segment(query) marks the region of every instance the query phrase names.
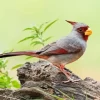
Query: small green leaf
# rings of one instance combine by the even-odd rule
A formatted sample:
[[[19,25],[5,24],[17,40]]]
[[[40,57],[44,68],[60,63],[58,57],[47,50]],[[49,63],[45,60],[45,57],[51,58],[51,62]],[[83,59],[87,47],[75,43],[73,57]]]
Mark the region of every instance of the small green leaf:
[[[19,41],[18,43],[31,39],[35,38],[32,36],[28,36],[30,37],[27,37]]]
[[[0,88],[6,88],[6,86],[5,85],[1,85],[0,83]]]
[[[38,34],[36,33],[31,35],[34,37],[31,39],[32,40],[38,37]]]
[[[28,56],[30,57],[26,57],[26,60],[33,58],[32,56]]]
[[[2,53],[10,52],[14,51],[14,49],[10,49],[12,50],[6,50]]]
[[[15,69],[19,68],[24,64],[19,64],[14,66],[13,65],[12,70]]]
[[[12,82],[13,87],[18,88],[20,88],[20,85],[18,81],[14,80]]]
[[[8,62],[8,60],[7,60],[4,62],[5,66]]]
[[[41,30],[41,29],[44,25],[48,23],[49,22],[44,22],[46,23],[41,24],[39,28],[37,29]]]
[[[51,36],[49,37],[48,37],[42,41],[44,42],[50,39],[51,38],[53,37]]]
[[[33,30],[33,28],[26,28],[22,31],[30,30]]]
[[[13,47],[10,51],[10,52],[14,51]]]
[[[5,60],[0,59],[0,68],[5,68],[6,66],[5,62],[3,61]]]
[[[39,41],[35,41],[30,44],[31,45],[35,45],[42,44],[43,46],[43,43]]]
[[[44,29],[42,33],[43,33],[52,25],[57,21],[59,20],[57,19],[53,21],[47,25]]]
[[[37,34],[40,33],[37,27],[34,26],[33,28],[36,32]]]

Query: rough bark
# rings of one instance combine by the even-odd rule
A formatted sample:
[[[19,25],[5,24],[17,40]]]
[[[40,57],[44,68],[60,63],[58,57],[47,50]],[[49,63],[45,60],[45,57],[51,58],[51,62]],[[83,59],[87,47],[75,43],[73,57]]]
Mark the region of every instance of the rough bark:
[[[66,70],[72,73],[72,78],[75,80],[79,80],[81,81],[75,82],[70,82],[64,83],[64,81],[68,81],[68,79],[66,79],[66,77],[58,68],[54,66],[50,63],[46,61],[42,60],[40,60],[40,61],[32,63],[26,62],[22,67],[17,70],[17,74],[20,82],[21,84],[21,88],[17,90],[11,90],[5,89],[7,90],[1,89],[0,92],[0,100],[100,100],[100,83],[96,81],[91,78],[88,77],[83,80],[82,80],[76,75],[67,69]],[[62,98],[64,99],[61,99]]]

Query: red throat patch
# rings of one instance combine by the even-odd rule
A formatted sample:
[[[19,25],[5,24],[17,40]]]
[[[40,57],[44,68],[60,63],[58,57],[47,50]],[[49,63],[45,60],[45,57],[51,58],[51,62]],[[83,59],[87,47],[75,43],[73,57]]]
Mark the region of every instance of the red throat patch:
[[[88,35],[86,35],[83,37],[86,42],[88,39]]]

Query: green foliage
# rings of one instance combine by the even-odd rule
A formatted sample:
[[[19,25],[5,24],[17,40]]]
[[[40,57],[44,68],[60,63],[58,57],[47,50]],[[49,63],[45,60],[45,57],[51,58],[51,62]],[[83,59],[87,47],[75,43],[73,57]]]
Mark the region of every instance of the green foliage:
[[[3,69],[5,69],[6,65],[8,62],[8,60],[4,61],[1,59],[0,60],[0,70]]]
[[[30,31],[32,34],[30,36],[26,37],[18,42],[19,43],[29,40],[31,40],[31,41],[30,45],[35,46],[36,45],[40,45],[44,46],[45,45],[45,41],[46,43],[50,38],[51,40],[51,36],[44,38],[43,37],[44,34],[46,30],[54,24],[57,20],[55,20],[51,22],[46,22],[42,24],[38,27],[34,26],[30,28],[25,28],[24,31]],[[1,59],[0,60],[0,88],[19,88],[20,86],[19,82],[18,82],[9,76],[9,73],[6,69],[8,61],[9,60]],[[22,66],[22,64],[20,64],[13,66],[12,69],[13,70]],[[32,57],[27,57],[27,59],[29,59]],[[14,50],[12,49],[10,52],[11,52]]]
[[[20,64],[13,66],[12,69],[13,70],[21,67],[23,64]]]
[[[43,39],[43,35],[47,29],[53,25],[53,24],[59,19],[55,20],[49,23],[50,22],[46,22],[42,24],[38,27],[34,26],[30,28],[25,28],[24,31],[30,31],[32,34],[30,36],[26,37],[18,42],[19,43],[23,42],[27,40],[31,40],[31,41],[30,45],[35,46],[36,45],[40,45],[44,46],[45,45],[45,41],[46,43],[51,37],[51,36],[44,38]]]
[[[9,76],[9,73],[6,68],[7,66],[8,60],[2,59],[0,59],[0,88],[19,88],[20,86],[19,82],[16,80],[15,80]]]

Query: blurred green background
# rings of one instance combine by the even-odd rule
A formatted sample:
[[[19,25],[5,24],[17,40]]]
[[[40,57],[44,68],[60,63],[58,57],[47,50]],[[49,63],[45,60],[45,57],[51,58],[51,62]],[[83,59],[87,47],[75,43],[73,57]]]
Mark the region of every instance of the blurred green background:
[[[72,27],[72,26],[65,22],[65,20],[70,20],[74,21],[83,22],[89,25],[93,32],[93,33],[89,38],[87,49],[84,55],[77,61],[73,63],[66,66],[68,68],[78,75],[82,78],[84,78],[87,76],[89,76],[97,80],[100,80],[100,32],[99,34],[100,28],[100,0],[53,0],[1,0],[0,3],[0,52],[2,52],[6,50],[14,49],[14,51],[21,50],[29,50],[36,49],[36,48],[29,46],[29,41],[18,44],[17,42],[26,36],[27,36],[31,33],[27,32],[29,31],[25,32],[21,30],[25,29],[23,28],[30,27],[36,24],[39,25],[47,21],[52,21],[58,18],[59,20],[46,31],[45,36],[53,36],[53,38],[48,41],[48,43],[52,42],[64,36],[65,36],[71,31]],[[27,61],[34,61],[34,59],[29,60],[25,60],[25,57],[11,57],[13,58],[9,58],[9,62],[8,64],[9,68],[17,64],[24,63]],[[15,71],[11,71],[11,75],[15,76],[16,78],[16,74]],[[41,48],[42,47],[38,46],[37,49]]]

